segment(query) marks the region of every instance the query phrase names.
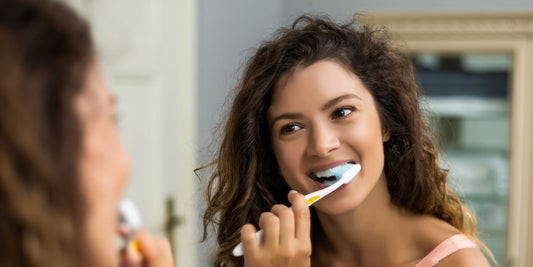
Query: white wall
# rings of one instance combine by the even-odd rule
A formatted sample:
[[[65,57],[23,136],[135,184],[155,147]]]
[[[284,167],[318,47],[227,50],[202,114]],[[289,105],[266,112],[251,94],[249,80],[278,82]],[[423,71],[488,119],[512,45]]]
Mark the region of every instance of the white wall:
[[[198,26],[199,32],[198,48],[199,66],[198,74],[199,98],[198,112],[199,116],[199,149],[206,148],[206,142],[211,142],[213,125],[219,120],[223,102],[228,93],[235,85],[241,71],[241,65],[254,47],[263,39],[267,38],[269,33],[275,30],[280,24],[283,14],[281,0],[265,1],[255,1],[239,0],[231,1],[209,0],[199,0]]]

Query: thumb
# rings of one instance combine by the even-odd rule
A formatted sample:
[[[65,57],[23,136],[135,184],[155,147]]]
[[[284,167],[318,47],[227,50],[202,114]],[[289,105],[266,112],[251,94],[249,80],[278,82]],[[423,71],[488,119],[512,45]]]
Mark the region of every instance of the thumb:
[[[142,254],[144,261],[146,267],[174,267],[174,261],[171,246],[166,238],[157,238],[149,235],[146,231],[142,230],[137,233],[137,238],[139,245],[140,253]]]

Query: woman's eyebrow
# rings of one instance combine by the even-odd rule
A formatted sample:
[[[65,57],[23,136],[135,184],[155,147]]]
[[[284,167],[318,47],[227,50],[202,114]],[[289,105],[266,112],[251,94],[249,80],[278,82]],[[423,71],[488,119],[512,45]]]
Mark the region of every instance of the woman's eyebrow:
[[[334,98],[326,103],[322,108],[323,112],[324,111],[330,108],[339,102],[345,99],[354,98],[358,98],[356,99],[362,100],[358,95],[354,94],[346,94]]]

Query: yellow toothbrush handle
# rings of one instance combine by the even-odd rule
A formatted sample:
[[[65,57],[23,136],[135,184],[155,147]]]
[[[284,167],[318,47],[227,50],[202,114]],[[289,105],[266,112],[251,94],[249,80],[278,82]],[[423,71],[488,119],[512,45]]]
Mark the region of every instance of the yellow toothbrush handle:
[[[307,200],[307,204],[308,206],[315,202],[319,197],[320,199],[320,196],[318,195],[315,196],[308,199]]]
[[[129,245],[130,248],[138,252],[140,252],[140,246],[138,242],[139,241],[134,240],[130,242]]]

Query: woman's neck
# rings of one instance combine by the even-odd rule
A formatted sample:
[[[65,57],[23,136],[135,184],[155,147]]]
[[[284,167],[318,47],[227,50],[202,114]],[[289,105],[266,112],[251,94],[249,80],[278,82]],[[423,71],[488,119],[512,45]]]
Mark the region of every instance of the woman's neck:
[[[364,201],[356,208],[346,213],[338,215],[328,215],[317,210],[318,218],[322,227],[323,233],[319,233],[314,245],[315,252],[325,253],[353,266],[385,266],[389,263],[401,261],[403,257],[408,259],[415,256],[409,255],[409,237],[412,229],[409,225],[411,215],[406,211],[392,204],[390,200],[390,195],[387,188],[386,179],[382,177]]]

